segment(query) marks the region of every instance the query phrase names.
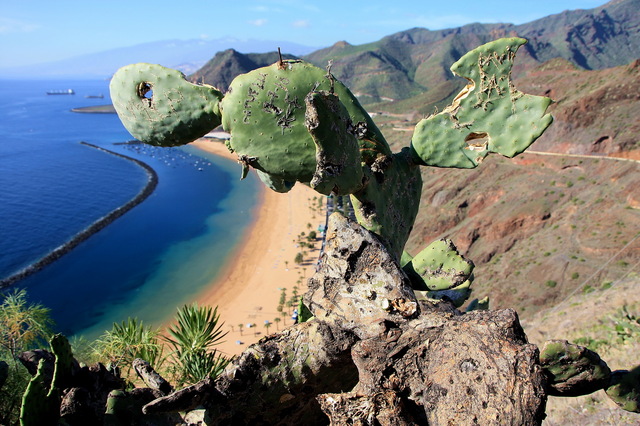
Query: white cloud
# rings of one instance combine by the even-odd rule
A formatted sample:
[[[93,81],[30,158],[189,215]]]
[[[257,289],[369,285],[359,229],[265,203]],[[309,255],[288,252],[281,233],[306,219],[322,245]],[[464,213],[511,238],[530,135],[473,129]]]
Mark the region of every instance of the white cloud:
[[[267,19],[255,19],[257,20],[253,20],[249,21],[249,24],[260,27],[260,26],[264,26],[268,21]]]
[[[0,34],[17,33],[22,33],[31,32],[36,30],[40,28],[40,25],[28,22],[20,21],[7,18],[0,18]]]
[[[309,20],[297,20],[292,23],[292,26],[298,28],[306,28],[311,26],[311,24]]]

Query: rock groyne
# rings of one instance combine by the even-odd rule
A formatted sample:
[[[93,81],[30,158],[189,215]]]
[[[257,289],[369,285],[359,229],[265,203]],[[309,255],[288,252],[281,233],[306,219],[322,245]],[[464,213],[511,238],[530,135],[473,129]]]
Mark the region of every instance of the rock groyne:
[[[107,226],[143,201],[153,193],[158,183],[158,176],[154,169],[147,164],[139,160],[83,141],[81,144],[127,160],[132,162],[144,169],[148,176],[148,182],[141,191],[128,202],[105,215],[94,222],[86,228],[75,235],[69,240],[53,250],[43,257],[14,274],[0,280],[0,288],[8,287],[40,270],[65,255],[91,236]]]

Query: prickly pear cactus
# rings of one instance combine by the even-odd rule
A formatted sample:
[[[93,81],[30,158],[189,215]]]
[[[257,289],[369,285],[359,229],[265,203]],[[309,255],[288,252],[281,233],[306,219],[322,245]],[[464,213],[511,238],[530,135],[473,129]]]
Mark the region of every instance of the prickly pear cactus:
[[[49,388],[45,378],[44,369],[44,360],[40,360],[36,375],[31,379],[23,396],[20,417],[20,422],[21,426],[33,426],[50,424],[55,426],[60,415],[60,397],[56,393],[49,397]]]
[[[606,394],[621,408],[630,412],[640,413],[640,367],[636,367],[635,369],[630,371],[624,370],[619,370],[612,372],[610,385],[606,389]]]
[[[274,191],[287,192],[297,182],[306,183],[321,193],[350,194],[357,220],[362,226],[378,235],[398,262],[417,216],[422,185],[419,165],[468,168],[477,166],[490,151],[513,157],[524,150],[546,129],[553,119],[546,112],[550,99],[522,94],[512,85],[510,74],[516,51],[526,40],[518,38],[505,38],[481,46],[465,55],[452,67],[452,71],[468,79],[469,84],[443,112],[423,120],[417,125],[410,146],[393,154],[380,131],[352,93],[328,71],[299,60],[280,60],[274,64],[236,77],[224,97],[211,86],[195,86],[185,81],[181,73],[158,66],[139,64],[126,67],[117,72],[111,84],[114,105],[126,127],[139,139],[153,144],[170,145],[186,143],[205,133],[220,122],[232,136],[226,146],[237,155],[242,167],[243,178],[253,166],[262,181]],[[441,251],[430,249],[411,262],[418,284],[429,298],[447,297],[458,305],[469,296],[471,280],[462,277],[470,274],[469,265],[446,266],[453,258],[440,262]],[[429,271],[418,272],[422,265],[428,265]],[[153,90],[153,97],[144,96],[147,90]],[[437,273],[432,267],[439,262],[441,266]]]
[[[466,54],[451,67],[452,72],[467,79],[469,83],[449,107],[437,114],[422,120],[417,125],[414,132],[411,145],[418,162],[424,165],[440,167],[471,168],[475,167],[491,152],[498,153],[508,157],[512,157],[522,152],[536,140],[552,122],[552,116],[545,111],[552,101],[548,98],[524,94],[516,89],[511,80],[511,70],[516,53],[520,46],[526,43],[525,39],[513,37],[500,39],[481,46]]]
[[[55,334],[50,341],[50,345],[55,358],[55,367],[51,384],[47,383],[44,372],[44,360],[40,360],[37,373],[31,380],[23,396],[20,417],[21,426],[56,424],[60,416],[60,406],[62,395],[62,390],[68,382],[72,373],[73,357],[70,345],[66,337],[60,334]]]
[[[353,125],[346,109],[338,97],[329,92],[310,92],[305,99],[305,126],[315,142],[316,150],[316,169],[309,185],[318,192],[327,195],[333,193],[339,195],[345,195],[353,193],[362,188],[364,184],[364,174],[362,164],[362,158],[358,141],[353,131]]]
[[[326,71],[302,61],[286,60],[250,72],[235,78],[220,105],[223,128],[232,134],[228,147],[251,166],[284,181],[310,183],[316,170],[316,145],[305,124],[305,99],[310,92],[327,91],[335,94],[346,109],[359,142],[365,162],[373,162],[380,152],[390,154],[387,143],[369,116],[349,90]]]
[[[386,156],[382,155],[369,167],[365,168],[365,178],[367,182],[364,188],[350,196],[357,221],[364,227],[380,236],[389,250],[399,262],[402,255],[404,247],[412,229],[418,212],[422,186],[422,180],[419,169],[413,162],[408,148],[404,148],[401,152]]]
[[[444,290],[448,290],[463,284],[470,279],[475,264],[460,255],[452,241],[447,239],[442,239],[432,243],[405,264],[404,269],[409,272],[410,276],[419,277],[425,289],[433,291]]]
[[[470,301],[466,308],[465,312],[470,312],[476,310],[488,310],[489,306],[490,300],[488,296],[485,297],[481,299],[477,299],[477,298]]]
[[[112,101],[120,119],[128,131],[139,140],[152,145],[167,146],[183,145],[203,136],[220,124],[218,105],[222,95],[216,88],[206,85],[198,86],[186,81],[185,77],[181,72],[152,64],[140,63],[123,67],[114,74],[110,84],[110,90]]]
[[[540,351],[540,363],[549,376],[550,395],[563,396],[574,396],[585,395],[606,387],[610,381],[611,371],[605,362],[594,352],[586,348],[570,343],[565,340],[552,340],[545,343]]]

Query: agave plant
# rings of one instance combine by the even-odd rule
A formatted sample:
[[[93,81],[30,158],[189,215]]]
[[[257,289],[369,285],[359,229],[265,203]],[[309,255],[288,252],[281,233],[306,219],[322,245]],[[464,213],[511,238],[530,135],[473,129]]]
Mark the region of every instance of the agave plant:
[[[222,331],[222,323],[219,323],[219,315],[216,309],[206,306],[200,307],[195,303],[191,305],[185,305],[179,310],[176,317],[177,323],[169,327],[168,331],[171,336],[165,338],[173,348],[173,356],[179,375],[178,380],[182,383],[193,383],[208,377],[216,377],[230,361],[216,351],[215,346],[219,344],[227,333]]]

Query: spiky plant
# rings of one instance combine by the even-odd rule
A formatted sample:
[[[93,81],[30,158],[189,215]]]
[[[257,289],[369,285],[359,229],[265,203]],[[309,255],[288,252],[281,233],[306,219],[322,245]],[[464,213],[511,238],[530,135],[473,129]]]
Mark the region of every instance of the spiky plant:
[[[95,346],[98,357],[108,359],[111,364],[118,367],[129,375],[131,372],[133,359],[140,358],[148,362],[157,369],[161,367],[163,360],[164,343],[159,339],[160,333],[159,329],[144,325],[143,321],[140,321],[136,318],[129,318],[120,324],[114,322],[112,330],[105,332],[102,337],[97,340]]]
[[[219,321],[219,315],[216,308],[205,306],[200,307],[195,303],[191,305],[186,305],[179,309],[176,317],[177,323],[167,329],[171,337],[165,337],[173,349],[172,355],[178,375],[178,380],[181,384],[188,383],[194,383],[207,377],[216,377],[230,361],[216,351],[215,346],[219,344],[227,333],[222,331],[222,325]]]

